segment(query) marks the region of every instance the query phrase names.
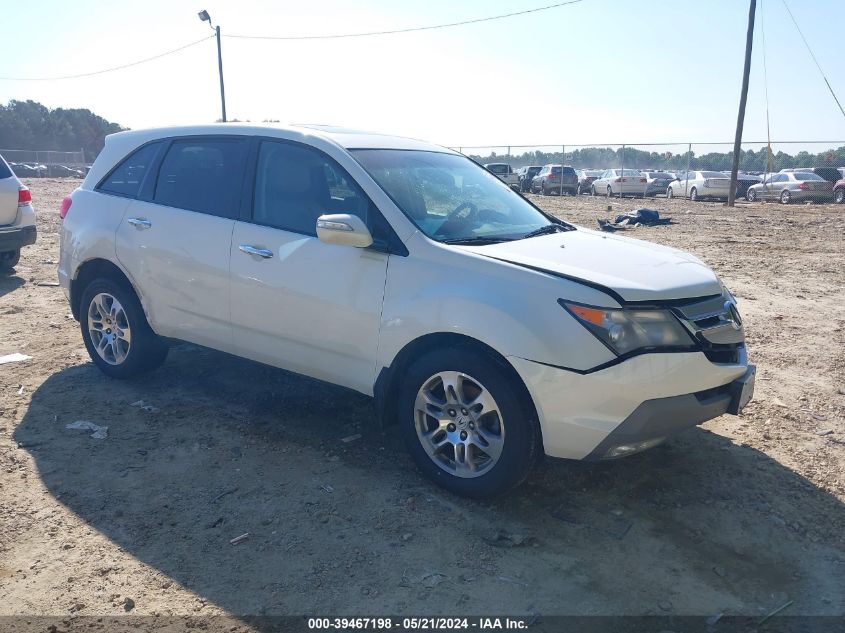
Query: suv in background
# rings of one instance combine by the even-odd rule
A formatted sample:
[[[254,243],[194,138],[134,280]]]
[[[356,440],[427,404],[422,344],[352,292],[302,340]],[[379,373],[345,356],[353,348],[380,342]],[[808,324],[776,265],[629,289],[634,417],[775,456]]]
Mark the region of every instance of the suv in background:
[[[456,493],[478,497],[494,495],[522,482],[543,452],[554,457],[597,460],[617,458],[655,446],[674,433],[727,412],[737,414],[752,397],[755,371],[748,363],[741,320],[734,298],[702,260],[676,249],[633,239],[612,239],[547,215],[464,155],[422,141],[322,127],[214,124],[111,134],[82,184],[63,203],[58,275],[92,361],[108,377],[129,379],[164,363],[170,339],[183,340],[306,375],[374,397],[376,418],[397,426],[416,465],[432,480]]]
[[[20,261],[21,248],[35,243],[37,232],[31,194],[30,190],[18,179],[4,159],[0,155],[0,273],[9,273]]]
[[[526,192],[530,191],[532,179],[538,174],[542,168],[541,166],[523,166],[516,171],[518,179],[520,192]]]
[[[490,163],[483,166],[495,175],[506,184],[510,187],[518,190],[519,183],[517,174],[513,172],[511,165],[506,163]]]
[[[819,176],[828,182],[835,183],[843,177],[839,169],[832,167],[810,167],[806,168],[787,168],[783,169],[778,173],[793,173],[798,172],[809,173],[813,173]]]
[[[532,179],[531,190],[532,193],[540,193],[543,195],[550,195],[553,191],[561,195],[566,192],[572,195],[578,195],[578,175],[572,167],[549,164],[542,167],[539,173]]]

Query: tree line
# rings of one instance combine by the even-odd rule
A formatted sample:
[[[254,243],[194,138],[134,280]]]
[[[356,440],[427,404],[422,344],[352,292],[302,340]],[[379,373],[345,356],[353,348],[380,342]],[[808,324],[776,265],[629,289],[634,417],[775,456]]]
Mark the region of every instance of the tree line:
[[[6,105],[0,105],[0,149],[77,151],[84,150],[86,161],[92,161],[103,147],[105,136],[126,129],[116,123],[110,122],[87,109],[48,108],[40,103],[30,100],[23,101],[12,100]]]
[[[494,162],[509,162],[514,168],[526,165],[564,164],[579,169],[593,168],[598,169],[628,167],[635,169],[647,169],[676,171],[686,169],[688,164],[691,170],[730,170],[734,152],[710,152],[698,156],[694,151],[676,154],[645,151],[634,148],[619,149],[591,147],[566,152],[565,161],[561,152],[549,152],[535,151],[511,156],[497,155],[494,151],[488,156],[469,155],[474,160],[482,164]],[[793,155],[780,151],[772,154],[772,172],[785,168],[826,166],[845,167],[845,145],[836,149],[830,149],[817,154],[801,151]],[[767,172],[769,154],[765,146],[758,150],[740,150],[740,170]]]

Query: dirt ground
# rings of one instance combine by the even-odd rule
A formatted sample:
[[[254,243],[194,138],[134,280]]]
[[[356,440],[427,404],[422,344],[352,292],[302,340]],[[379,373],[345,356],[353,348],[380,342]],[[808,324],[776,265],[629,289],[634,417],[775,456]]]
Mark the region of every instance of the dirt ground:
[[[746,322],[750,357],[758,366],[757,396],[740,417],[725,416],[688,431],[654,450],[616,462],[590,465],[547,460],[521,489],[490,502],[466,501],[432,486],[416,472],[395,430],[378,428],[368,398],[278,370],[186,344],[175,346],[163,368],[130,383],[108,380],[90,362],[57,280],[59,201],[77,185],[73,180],[29,181],[38,214],[39,244],[26,248],[15,274],[0,278],[0,355],[22,352],[33,359],[0,366],[0,615],[83,615],[449,614],[506,614],[544,617],[552,614],[763,615],[786,604],[789,615],[845,615],[845,206],[740,203],[732,211],[720,204],[663,199],[613,201],[610,214],[606,198],[531,197],[547,210],[588,228],[621,211],[647,205],[674,219],[673,225],[629,230],[628,234],[692,251],[714,268],[736,295]],[[80,419],[109,427],[106,440],[65,426]],[[141,399],[153,409],[131,406]]]

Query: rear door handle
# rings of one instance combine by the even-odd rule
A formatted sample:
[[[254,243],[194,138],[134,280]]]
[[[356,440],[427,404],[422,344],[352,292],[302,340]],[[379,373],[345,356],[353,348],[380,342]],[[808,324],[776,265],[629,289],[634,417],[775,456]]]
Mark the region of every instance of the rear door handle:
[[[273,252],[270,250],[257,248],[251,245],[241,244],[239,246],[239,250],[245,253],[258,256],[262,258],[268,259],[273,257]]]
[[[134,226],[137,228],[142,230],[151,228],[152,225],[150,221],[144,219],[136,218],[129,218],[128,221],[129,224]]]

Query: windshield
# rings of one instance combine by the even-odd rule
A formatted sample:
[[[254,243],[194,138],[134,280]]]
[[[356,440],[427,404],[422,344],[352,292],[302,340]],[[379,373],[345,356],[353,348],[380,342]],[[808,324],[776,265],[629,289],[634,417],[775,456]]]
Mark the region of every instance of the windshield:
[[[532,232],[553,224],[546,216],[497,178],[466,157],[451,154],[423,151],[365,149],[352,151],[353,156],[419,229],[430,238],[446,242],[488,239],[492,241],[519,239]]]
[[[511,173],[511,169],[510,165],[504,164],[488,164],[486,167],[493,173],[499,175],[505,175]]]

